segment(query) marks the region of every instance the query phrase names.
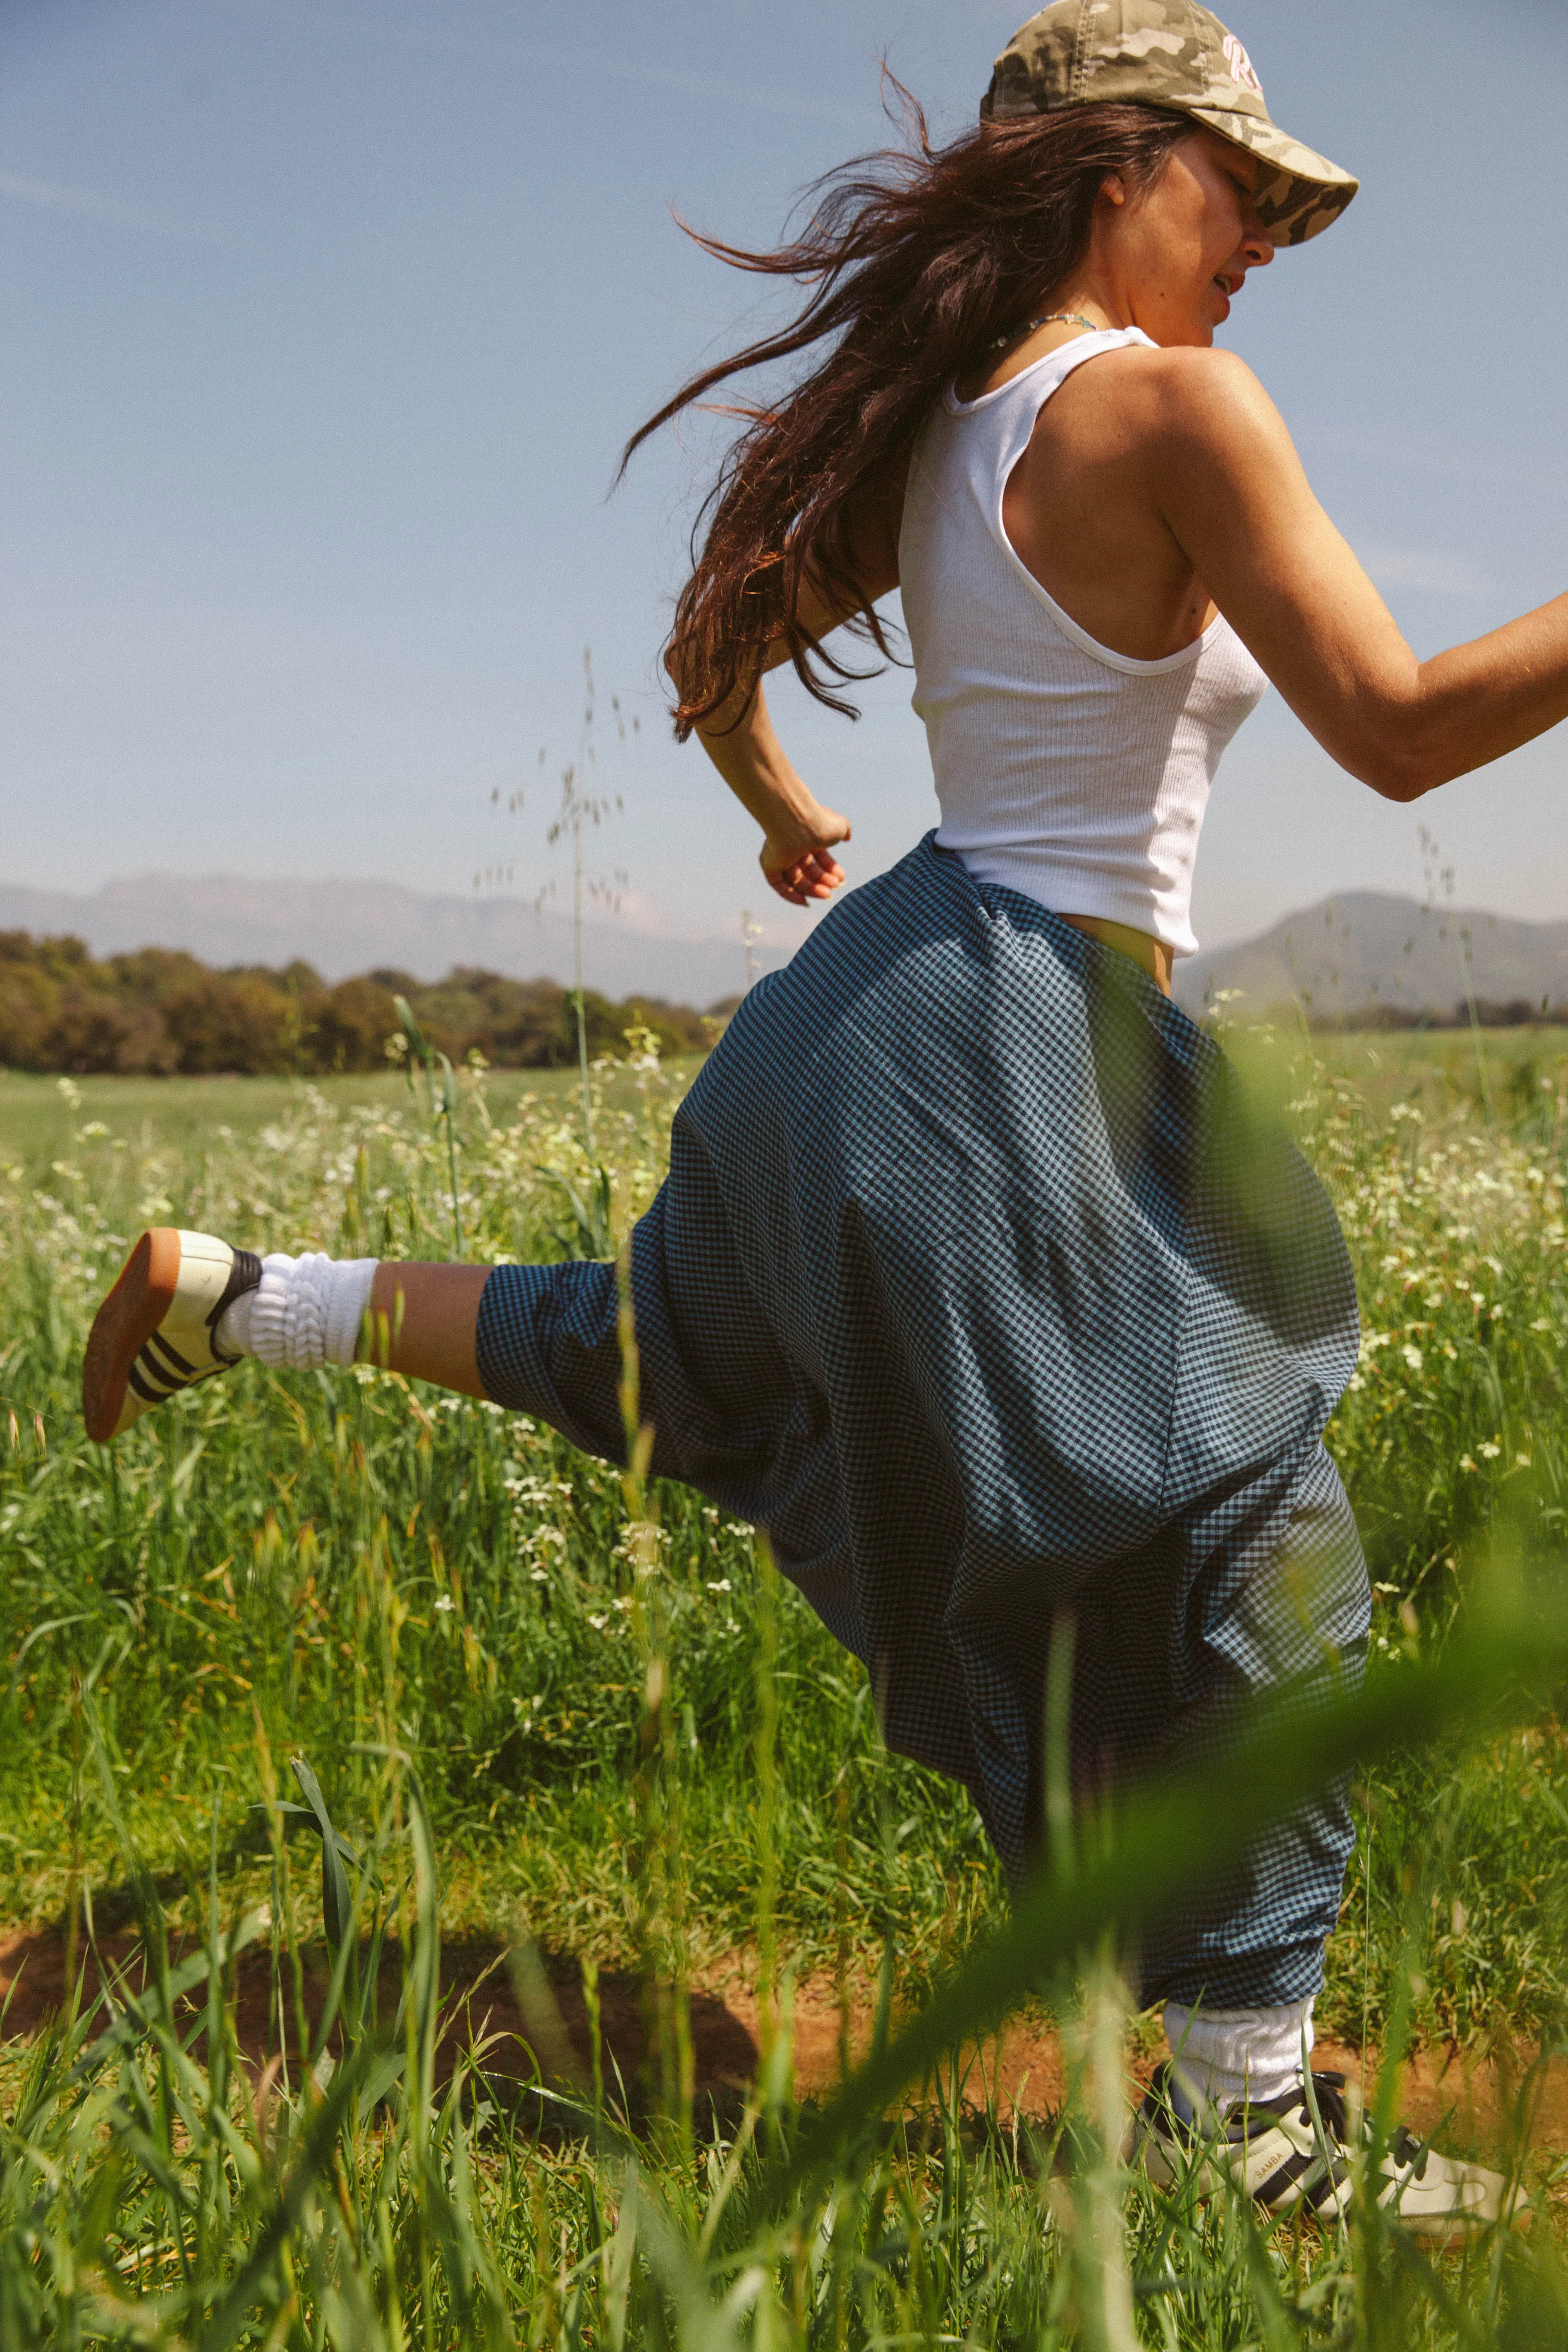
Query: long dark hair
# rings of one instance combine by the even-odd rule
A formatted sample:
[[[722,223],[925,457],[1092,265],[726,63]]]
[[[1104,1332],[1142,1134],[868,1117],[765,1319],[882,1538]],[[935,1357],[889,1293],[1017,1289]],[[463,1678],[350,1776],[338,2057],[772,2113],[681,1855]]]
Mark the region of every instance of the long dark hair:
[[[1083,105],[1026,119],[983,122],[943,148],[933,148],[920,106],[895,82],[905,110],[906,143],[843,164],[806,192],[813,209],[802,234],[773,250],[755,253],[689,230],[704,249],[738,269],[801,281],[811,294],[791,324],[696,374],[631,437],[622,465],[656,429],[742,372],[790,359],[831,337],[831,350],[780,402],[735,404],[747,425],[728,452],[693,532],[693,573],[678,602],[671,636],[682,688],[676,725],[682,740],[753,675],[760,652],[783,635],[797,674],[817,700],[854,717],[854,708],[834,687],[868,675],[827,653],[796,620],[805,567],[833,596],[858,597],[850,549],[856,508],[909,446],[942,387],[982,365],[989,346],[1041,310],[1086,251],[1096,197],[1108,174],[1119,173],[1134,195],[1153,184],[1173,148],[1194,131],[1188,118],[1136,104]],[[874,612],[847,625],[886,661],[892,653]]]

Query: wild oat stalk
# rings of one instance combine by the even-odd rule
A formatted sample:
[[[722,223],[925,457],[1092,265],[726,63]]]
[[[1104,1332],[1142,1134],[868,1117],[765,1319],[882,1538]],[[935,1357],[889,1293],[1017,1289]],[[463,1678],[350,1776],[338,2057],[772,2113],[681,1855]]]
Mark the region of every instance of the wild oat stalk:
[[[458,1106],[455,1075],[447,1055],[429,1047],[405,998],[398,994],[393,999],[410,1056],[409,1083],[412,1087],[412,1062],[416,1059],[424,1069],[432,1122],[444,1122],[448,1168],[450,1209],[453,1226],[455,1255],[460,1260],[465,1255],[457,1168],[455,1126]],[[436,1071],[438,1064],[441,1075],[438,1095]]]
[[[574,956],[574,1000],[577,1035],[581,1102],[585,1153],[592,1163],[595,1155],[583,961],[584,890],[612,912],[617,911],[627,877],[618,872],[613,878],[585,877],[584,846],[584,828],[600,826],[606,817],[624,809],[624,798],[585,792],[582,780],[597,767],[595,731],[597,704],[591,647],[584,653],[584,702],[575,759],[561,772],[562,796],[558,813],[545,837],[552,847],[567,839],[572,850],[572,913]],[[620,740],[626,740],[626,730],[617,697],[611,698]],[[539,903],[551,892],[547,885]]]

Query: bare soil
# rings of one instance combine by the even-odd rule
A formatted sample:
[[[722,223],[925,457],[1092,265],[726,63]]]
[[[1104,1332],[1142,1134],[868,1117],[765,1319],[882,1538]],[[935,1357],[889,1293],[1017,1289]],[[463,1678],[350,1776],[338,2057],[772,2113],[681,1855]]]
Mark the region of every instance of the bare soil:
[[[481,2048],[486,2073],[499,2089],[544,2077],[588,2082],[592,2036],[581,1975],[570,1963],[538,1963],[494,1943],[473,1941],[446,1948],[442,1987],[449,2012],[439,2057],[444,2074],[469,2040]],[[1446,2147],[1483,2153],[1517,2143],[1515,2111],[1533,2053],[1474,2056],[1441,2046],[1417,2052],[1404,2068],[1399,2115],[1415,2132],[1436,2134]],[[754,1979],[739,1959],[703,1973],[689,2000],[698,2098],[731,2109],[742,2097],[756,2071],[763,2020]],[[1040,2125],[1060,2107],[1064,2091],[1063,2053],[1056,2032],[1026,2015],[964,2053],[962,2096],[972,2110],[993,2106],[1004,2128],[1016,2118]],[[852,1987],[846,2010],[828,1978],[811,1978],[795,1987],[793,2000],[795,2085],[801,2096],[830,2095],[840,2080],[843,2050],[853,2064],[870,2043],[875,2009],[868,1988]],[[33,2038],[66,2000],[68,1955],[59,1929],[0,1932],[0,2038]],[[605,1971],[598,1986],[602,2062],[607,2084],[639,2083],[646,2050],[643,1998],[633,1979]],[[238,1962],[237,2020],[241,2050],[259,2074],[279,2047],[279,2017],[270,1995],[268,1955],[253,1947]],[[1522,2120],[1528,2144],[1542,2158],[1568,2154],[1568,2059],[1552,2058],[1530,2087]],[[100,1939],[106,1967],[131,1990],[143,1980],[142,1955],[134,1934],[123,1932]],[[1361,2080],[1360,2052],[1320,2040],[1313,2063]],[[313,2031],[329,1982],[326,1968],[314,1958],[306,1972],[306,2011]],[[391,2021],[398,1981],[395,1958],[383,1972],[383,2014]],[[96,2000],[100,1977],[90,1958],[79,1953],[86,1999]],[[199,1987],[185,2008],[190,2025],[196,2026],[205,1993]]]

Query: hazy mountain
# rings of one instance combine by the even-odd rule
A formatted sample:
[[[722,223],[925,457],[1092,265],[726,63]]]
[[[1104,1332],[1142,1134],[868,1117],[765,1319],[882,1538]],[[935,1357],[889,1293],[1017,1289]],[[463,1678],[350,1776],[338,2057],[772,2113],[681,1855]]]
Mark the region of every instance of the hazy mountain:
[[[1478,1000],[1568,1003],[1568,922],[1531,923],[1478,909],[1426,906],[1413,899],[1371,892],[1348,892],[1293,914],[1251,940],[1199,953],[1176,965],[1175,994],[1185,1009],[1196,1013],[1219,989],[1240,989],[1255,1012],[1299,999],[1315,1014],[1354,1013],[1373,1005],[1450,1011],[1468,989]]]
[[[225,876],[184,878],[147,874],[80,895],[0,884],[0,928],[79,935],[98,956],[153,945],[186,950],[216,967],[252,962],[279,967],[302,957],[330,981],[390,965],[431,981],[461,963],[523,980],[544,977],[569,983],[574,973],[570,919],[518,899],[427,896],[393,884],[358,881],[257,881]],[[584,926],[585,982],[616,1000],[637,992],[702,1006],[743,990],[747,967],[737,919],[733,939],[683,940],[634,929],[623,922],[597,921]],[[779,959],[759,950],[763,969]]]

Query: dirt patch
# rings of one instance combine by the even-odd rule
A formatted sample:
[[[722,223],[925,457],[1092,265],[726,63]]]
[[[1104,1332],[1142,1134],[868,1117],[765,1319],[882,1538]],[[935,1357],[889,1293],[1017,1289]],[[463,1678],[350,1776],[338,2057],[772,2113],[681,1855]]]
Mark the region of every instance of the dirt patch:
[[[442,1955],[448,2021],[438,2053],[443,2075],[471,2040],[495,2084],[525,2084],[539,2074],[589,2082],[593,2034],[580,1972],[568,1963],[540,1968],[493,1942],[449,1945]],[[1454,2148],[1495,2149],[1516,2143],[1521,2124],[1530,2147],[1545,2155],[1568,2154],[1568,2060],[1552,2058],[1530,2090],[1526,2112],[1517,2113],[1526,2053],[1512,2069],[1496,2057],[1468,2062],[1460,2052],[1440,2049],[1417,2053],[1404,2070],[1398,2114],[1412,2129]],[[1026,2015],[963,2053],[961,2095],[971,2109],[993,2106],[1005,2128],[1017,2116],[1039,2125],[1060,2106],[1065,2086],[1062,2048],[1055,2032]],[[704,1973],[690,1993],[690,2027],[696,2095],[728,2108],[742,2098],[758,2068],[763,2020],[754,1981],[733,1963]],[[875,2004],[863,1989],[851,1993],[847,2016],[830,1979],[812,1977],[795,1988],[793,2007],[794,2081],[800,2096],[828,2096],[841,2079],[844,2050],[852,2066],[869,2048]],[[68,1950],[58,1930],[0,1934],[0,1993],[5,2038],[33,2037],[66,2000]],[[605,1970],[598,1985],[601,2060],[607,2084],[638,2084],[647,2046],[642,1990],[629,1976]],[[279,2024],[267,1952],[253,1948],[241,1957],[237,1974],[236,2021],[241,2051],[258,2073],[279,2046]],[[133,1934],[100,1939],[107,1968],[133,1990],[144,1981],[144,1957]],[[325,1967],[313,1961],[305,1973],[305,2010],[311,2032],[319,2023],[330,1979]],[[1360,2082],[1359,2052],[1320,2041],[1313,2063]],[[395,2013],[400,1974],[395,1956],[384,1966],[379,2000],[387,2021]],[[98,1969],[79,1953],[89,2002],[99,1997]],[[192,2024],[205,2002],[199,1987],[184,2007]],[[292,2062],[298,2056],[291,2003],[285,2021]]]

